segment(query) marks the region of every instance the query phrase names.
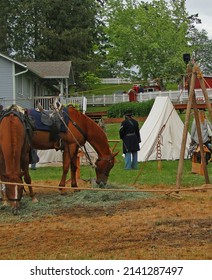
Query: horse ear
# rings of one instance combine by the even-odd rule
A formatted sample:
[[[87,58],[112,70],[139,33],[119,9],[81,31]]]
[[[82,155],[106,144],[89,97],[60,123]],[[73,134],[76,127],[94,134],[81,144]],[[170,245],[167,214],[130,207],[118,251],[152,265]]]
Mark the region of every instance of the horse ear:
[[[117,156],[119,152],[120,151],[117,152],[112,154],[112,156],[114,159],[116,155]]]

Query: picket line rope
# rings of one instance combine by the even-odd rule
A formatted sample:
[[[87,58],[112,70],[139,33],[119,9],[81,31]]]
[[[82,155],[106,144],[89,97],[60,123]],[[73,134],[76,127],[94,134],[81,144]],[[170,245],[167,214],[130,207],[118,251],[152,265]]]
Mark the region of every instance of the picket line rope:
[[[191,191],[199,191],[199,190],[203,191],[208,190],[212,190],[212,184],[205,184],[199,187],[188,188],[184,188],[164,189],[121,189],[115,189],[107,188],[109,189],[103,188],[93,188],[79,187],[75,188],[66,186],[65,187],[59,186],[55,186],[41,185],[37,184],[35,185],[23,183],[18,183],[18,185],[21,185],[36,188],[42,188],[61,189],[65,189],[68,191],[86,190],[93,191],[103,191],[126,192],[163,192],[167,193],[167,195],[172,193],[175,192],[179,192],[186,191],[184,192]],[[0,184],[4,184],[17,185],[17,183],[11,182],[6,182],[0,181]]]

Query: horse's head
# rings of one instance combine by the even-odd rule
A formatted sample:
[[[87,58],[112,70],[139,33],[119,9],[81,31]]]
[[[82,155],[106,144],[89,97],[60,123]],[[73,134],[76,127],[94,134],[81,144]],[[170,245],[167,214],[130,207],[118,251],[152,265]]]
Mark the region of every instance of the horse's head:
[[[96,164],[96,178],[97,176],[96,182],[98,185],[101,184],[106,184],[109,176],[110,170],[113,168],[115,160],[115,157],[118,153],[119,152],[112,154],[108,157],[108,156],[103,157],[99,157],[96,161],[95,166]]]

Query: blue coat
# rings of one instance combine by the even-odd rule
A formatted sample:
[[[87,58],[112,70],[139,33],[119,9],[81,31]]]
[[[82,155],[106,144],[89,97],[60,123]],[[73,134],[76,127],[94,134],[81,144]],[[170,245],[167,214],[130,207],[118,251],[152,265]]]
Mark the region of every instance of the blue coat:
[[[139,144],[141,141],[139,129],[139,125],[137,121],[132,118],[126,118],[121,124],[119,132],[120,138],[121,139],[123,140],[123,153],[125,154],[129,152],[135,152],[140,150]]]

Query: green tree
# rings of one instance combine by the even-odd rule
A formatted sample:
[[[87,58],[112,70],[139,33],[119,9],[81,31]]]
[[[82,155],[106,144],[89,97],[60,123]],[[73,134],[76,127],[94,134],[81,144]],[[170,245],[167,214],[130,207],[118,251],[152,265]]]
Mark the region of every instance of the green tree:
[[[116,73],[126,73],[125,69],[128,69],[137,66],[139,78],[144,80],[151,79],[158,81],[161,87],[165,88],[167,81],[175,78],[184,73],[185,67],[182,57],[184,53],[192,50],[192,46],[188,46],[188,41],[187,34],[191,23],[185,8],[185,0],[169,1],[172,3],[168,3],[164,0],[157,1],[155,0],[149,3],[141,1],[130,1],[128,0],[124,2],[116,0],[110,0],[106,11],[108,23],[106,31],[110,40],[110,47],[108,50],[108,59],[112,65],[116,65]]]
[[[0,10],[0,52],[6,54],[8,54],[10,47],[9,43],[8,45],[7,36],[8,32],[7,21],[9,10],[8,11],[7,1],[5,0],[0,0],[0,5],[1,9]]]
[[[80,72],[94,70],[94,65],[98,65],[100,53],[94,55],[94,46],[99,44],[102,35],[101,18],[98,16],[104,2],[99,0],[94,1],[92,0],[65,0],[61,2],[60,0],[34,0],[30,1],[26,0],[0,0],[1,7],[0,22],[5,22],[1,29],[1,36],[5,39],[1,49],[11,49],[15,59],[22,60],[33,60],[37,61],[58,60],[72,60],[75,72],[75,79],[79,78],[80,85]]]
[[[189,42],[190,43],[192,50],[191,55],[194,60],[198,63],[202,71],[205,75],[210,75],[212,72],[212,40],[209,39],[206,31],[204,30],[199,31],[195,28],[193,28],[191,33],[190,31]]]

